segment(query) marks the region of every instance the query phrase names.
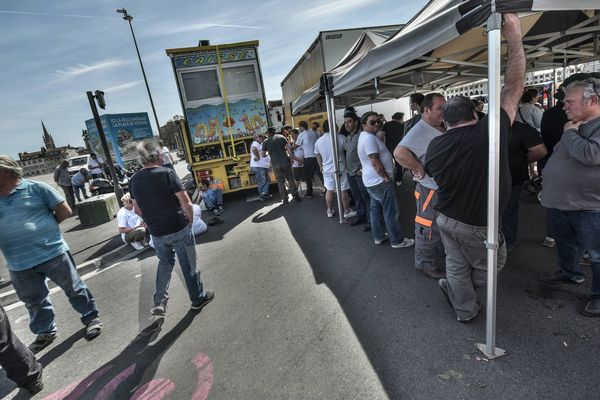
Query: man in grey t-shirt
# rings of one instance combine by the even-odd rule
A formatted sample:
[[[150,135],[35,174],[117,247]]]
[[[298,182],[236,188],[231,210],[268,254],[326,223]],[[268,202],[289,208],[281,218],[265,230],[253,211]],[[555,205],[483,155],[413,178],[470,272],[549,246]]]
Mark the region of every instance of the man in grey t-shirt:
[[[417,210],[415,220],[415,267],[429,277],[438,279],[445,276],[445,252],[438,227],[435,221],[437,214],[435,207],[437,203],[437,191],[438,187],[434,179],[424,172],[425,155],[430,142],[436,137],[443,133],[442,122],[442,111],[445,100],[441,94],[431,93],[426,96],[422,102],[423,110],[420,121],[415,124],[398,145],[394,151],[394,156],[397,162],[404,167],[411,170],[417,183],[415,188],[416,206]]]
[[[295,182],[289,156],[292,150],[290,145],[286,138],[280,134],[275,134],[275,128],[271,127],[267,130],[268,138],[263,142],[262,151],[262,157],[270,156],[272,166],[277,182],[280,194],[283,204],[288,204],[288,198],[285,184],[287,180],[291,193],[296,201],[300,201],[297,186]]]

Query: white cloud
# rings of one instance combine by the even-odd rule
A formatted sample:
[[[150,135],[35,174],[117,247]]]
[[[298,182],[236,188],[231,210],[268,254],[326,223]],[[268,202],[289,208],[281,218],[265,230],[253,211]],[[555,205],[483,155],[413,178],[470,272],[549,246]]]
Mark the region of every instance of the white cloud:
[[[104,89],[104,92],[109,93],[113,93],[123,91],[129,89],[138,85],[142,83],[142,81],[140,80],[135,80],[137,81],[133,81],[118,85],[110,87]]]
[[[50,13],[32,12],[18,11],[0,10],[0,13],[5,14],[10,14],[29,15],[50,16],[60,17],[79,18],[95,18],[92,16],[85,15],[69,14],[58,14]]]
[[[57,74],[66,79],[85,74],[128,64],[131,61],[117,60],[106,60],[93,65],[79,64],[74,67],[70,67],[65,70],[56,70]]]
[[[303,20],[304,18],[311,19],[317,18],[321,19],[332,14],[347,14],[352,10],[363,7],[369,4],[378,2],[375,0],[355,0],[351,1],[343,0],[331,0],[318,6],[305,8],[303,12],[304,16],[296,16],[299,20]]]
[[[248,25],[222,24],[210,23],[202,23],[200,24],[187,25],[183,25],[176,27],[170,28],[168,32],[171,34],[177,34],[187,32],[191,32],[213,28],[225,28],[248,29],[266,29],[262,26]]]

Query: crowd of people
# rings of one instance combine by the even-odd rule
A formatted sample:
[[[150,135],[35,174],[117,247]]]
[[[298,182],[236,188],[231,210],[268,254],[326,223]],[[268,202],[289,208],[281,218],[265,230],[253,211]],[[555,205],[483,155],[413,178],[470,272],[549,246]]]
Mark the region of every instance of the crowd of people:
[[[539,161],[537,172],[543,176],[542,206],[548,210],[546,245],[555,245],[558,255],[558,269],[540,276],[540,281],[551,284],[583,284],[586,278],[580,266],[585,251],[589,252],[592,273],[591,296],[581,311],[585,316],[600,317],[600,79],[589,78],[573,81],[555,95],[559,103],[545,112],[537,109],[537,91],[524,91],[525,57],[517,14],[505,14],[502,32],[507,44],[506,72],[500,102],[500,159],[499,210],[502,222],[497,242],[487,236],[488,117],[468,98],[459,96],[447,99],[440,93],[415,94],[409,99],[414,116],[404,123],[399,112],[385,125],[381,115],[371,111],[359,117],[353,108],[345,110],[343,127],[338,131],[326,123],[320,137],[318,124],[300,122],[297,130],[286,125],[280,133],[269,127],[266,138],[257,133],[251,146],[251,167],[257,179],[258,194],[263,202],[269,199],[269,167],[274,171],[283,205],[301,201],[299,186],[305,184],[304,198],[312,198],[314,175],[323,182],[326,217],[334,217],[333,192],[341,189],[343,216],[351,226],[365,224],[364,231],[370,231],[375,246],[389,241],[392,248],[414,247],[414,265],[427,276],[436,279],[460,323],[472,322],[482,310],[476,291],[487,280],[487,248],[497,248],[498,272],[504,267],[508,253],[518,244],[518,204],[523,182],[529,178],[529,164]],[[59,224],[71,215],[73,199],[69,197],[63,162],[54,177],[65,193],[66,200],[48,185],[22,178],[22,171],[17,162],[7,156],[0,157],[0,243],[17,296],[25,303],[35,341],[27,348],[13,335],[4,310],[0,309],[0,363],[10,379],[33,394],[42,389],[42,367],[33,355],[55,341],[57,328],[46,282],[48,278],[62,288],[72,307],[80,314],[87,339],[94,339],[103,329],[95,299],[78,274],[68,246],[59,231]],[[143,168],[133,176],[117,222],[124,241],[143,245],[151,236],[158,260],[156,286],[151,313],[160,317],[166,315],[169,285],[176,255],[184,276],[192,310],[200,310],[214,298],[214,292],[205,290],[197,267],[194,234],[195,206],[173,169],[164,161],[163,148],[140,142],[137,148]],[[403,169],[410,171],[416,182],[415,239],[407,238],[400,227],[396,183],[401,181]],[[222,210],[222,195],[204,194],[214,214]],[[93,176],[103,167],[96,157],[88,172]],[[75,186],[82,186],[87,176],[83,168]],[[332,147],[332,134],[337,135],[337,148]]]

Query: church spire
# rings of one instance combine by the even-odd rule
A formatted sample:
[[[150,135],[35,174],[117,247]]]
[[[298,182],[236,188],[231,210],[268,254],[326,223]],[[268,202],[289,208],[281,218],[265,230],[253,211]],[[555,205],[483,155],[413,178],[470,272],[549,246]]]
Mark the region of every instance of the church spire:
[[[52,137],[48,132],[43,122],[44,121],[41,121],[43,130],[43,141],[45,146],[47,150],[55,150],[56,148],[54,141]]]

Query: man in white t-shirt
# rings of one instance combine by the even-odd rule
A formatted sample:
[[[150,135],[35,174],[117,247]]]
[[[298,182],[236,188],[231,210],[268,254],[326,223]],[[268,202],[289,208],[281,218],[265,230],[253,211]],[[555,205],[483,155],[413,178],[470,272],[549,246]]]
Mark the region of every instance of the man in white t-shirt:
[[[174,169],[174,164],[172,156],[168,147],[164,145],[163,141],[159,139],[159,145],[161,149],[161,153],[163,158],[163,166],[169,168]]]
[[[308,124],[304,121],[300,121],[299,128],[300,133],[292,149],[299,147],[302,148],[304,155],[304,169],[307,187],[305,198],[311,198],[313,194],[313,188],[312,179],[315,172],[323,182],[323,177],[320,171],[314,152],[314,146],[319,137],[317,133],[308,129]]]
[[[363,130],[360,134],[358,142],[358,153],[362,168],[362,179],[370,197],[370,216],[371,230],[375,244],[380,245],[389,238],[393,248],[404,248],[414,245],[414,239],[404,238],[401,229],[399,219],[399,210],[396,195],[396,186],[393,179],[394,175],[394,165],[392,155],[386,147],[384,143],[375,136],[381,122],[377,113],[373,112],[366,112],[361,119]]]
[[[332,134],[329,132],[324,134],[316,141],[314,151],[316,158],[323,176],[323,181],[326,191],[327,216],[330,218],[334,216],[335,212],[333,205],[333,193],[336,188],[335,183],[335,163],[332,142]],[[342,192],[342,198],[344,210],[344,219],[356,216],[356,211],[351,210],[349,204],[349,193],[350,187],[346,172],[344,147],[345,139],[343,135],[337,133],[337,157],[339,161],[338,170],[340,173],[339,179]]]
[[[90,157],[88,161],[88,169],[91,174],[93,179],[103,177],[104,172],[104,168],[106,167],[105,161],[100,157],[99,157],[94,153],[90,153]]]
[[[259,195],[261,201],[265,201],[270,198],[269,191],[270,180],[268,172],[270,164],[270,157],[268,156],[262,157],[262,145],[264,138],[264,133],[255,133],[253,142],[251,144],[251,149],[250,166],[251,170],[255,175],[257,179],[257,187]]]
[[[143,221],[139,215],[135,213],[132,200],[130,194],[126,193],[121,199],[123,206],[117,213],[117,225],[123,241],[129,244],[137,250],[141,250],[145,247],[146,243],[147,230]]]

